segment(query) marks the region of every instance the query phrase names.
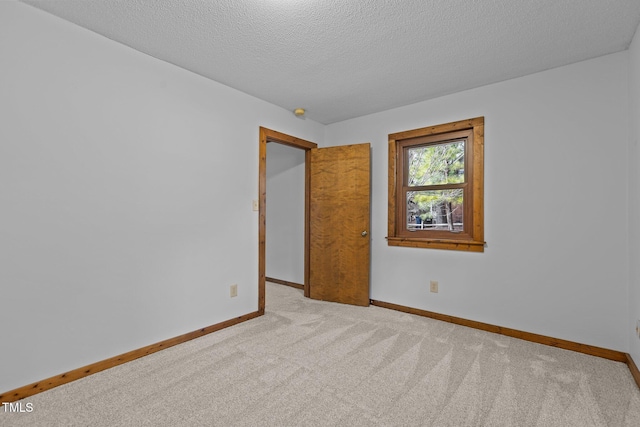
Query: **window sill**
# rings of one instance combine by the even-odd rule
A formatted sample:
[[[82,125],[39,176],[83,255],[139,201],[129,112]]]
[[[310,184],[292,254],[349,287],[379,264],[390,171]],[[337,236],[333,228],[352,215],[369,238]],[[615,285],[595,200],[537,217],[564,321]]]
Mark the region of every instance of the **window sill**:
[[[427,248],[464,251],[477,252],[484,252],[485,242],[469,240],[441,239],[408,238],[402,237],[387,237],[388,245],[391,246],[397,246],[423,248]]]

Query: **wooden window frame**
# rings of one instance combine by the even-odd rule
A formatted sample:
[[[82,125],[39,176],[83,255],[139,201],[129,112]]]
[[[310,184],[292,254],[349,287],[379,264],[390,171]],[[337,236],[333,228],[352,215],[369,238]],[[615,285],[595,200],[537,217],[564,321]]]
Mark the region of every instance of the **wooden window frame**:
[[[387,242],[389,246],[396,246],[443,249],[477,252],[484,252],[484,117],[470,119],[396,133],[389,135],[388,230]],[[407,147],[440,143],[460,138],[461,134],[465,136],[465,184],[459,187],[464,188],[464,230],[460,232],[438,231],[433,230],[412,232],[406,230],[406,211],[405,190],[406,171],[403,153]]]

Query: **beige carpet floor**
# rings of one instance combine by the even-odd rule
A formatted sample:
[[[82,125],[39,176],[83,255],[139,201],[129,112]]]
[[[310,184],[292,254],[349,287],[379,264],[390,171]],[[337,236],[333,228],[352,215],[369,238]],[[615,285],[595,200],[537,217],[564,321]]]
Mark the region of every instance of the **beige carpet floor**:
[[[624,364],[377,307],[361,308],[304,299],[300,290],[279,285],[267,284],[267,315],[25,399],[33,405],[32,413],[0,413],[0,426],[419,426],[640,426],[640,392]]]

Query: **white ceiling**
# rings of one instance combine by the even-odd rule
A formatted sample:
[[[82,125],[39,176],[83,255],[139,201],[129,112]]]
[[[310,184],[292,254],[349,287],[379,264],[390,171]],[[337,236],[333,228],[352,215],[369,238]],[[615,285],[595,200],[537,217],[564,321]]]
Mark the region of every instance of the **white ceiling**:
[[[288,109],[305,108],[310,119],[327,124],[468,89],[623,50],[628,47],[640,20],[640,0],[20,0],[140,51]]]

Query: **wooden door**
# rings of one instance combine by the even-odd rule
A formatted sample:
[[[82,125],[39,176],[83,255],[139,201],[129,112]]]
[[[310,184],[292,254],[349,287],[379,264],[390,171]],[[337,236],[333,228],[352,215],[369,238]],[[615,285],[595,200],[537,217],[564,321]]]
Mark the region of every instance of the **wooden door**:
[[[369,306],[370,234],[370,143],[362,144],[314,149],[310,150],[310,165],[309,188],[310,205],[309,226],[309,296],[314,299],[364,306]]]

